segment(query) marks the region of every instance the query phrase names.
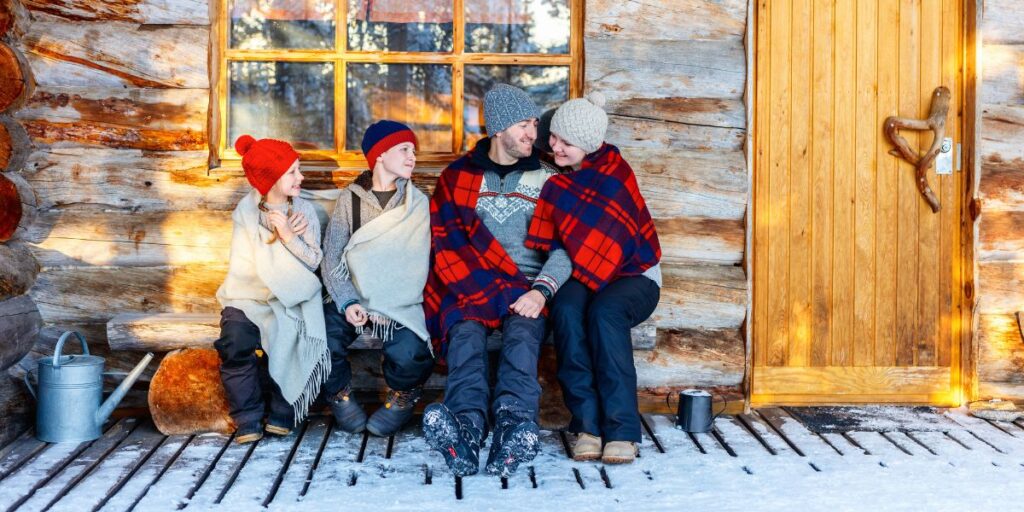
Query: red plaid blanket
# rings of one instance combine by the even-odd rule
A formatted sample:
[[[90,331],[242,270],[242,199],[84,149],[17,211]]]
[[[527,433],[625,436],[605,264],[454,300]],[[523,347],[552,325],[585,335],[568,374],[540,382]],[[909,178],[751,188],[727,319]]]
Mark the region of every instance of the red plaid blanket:
[[[573,277],[596,292],[618,277],[640,275],[661,260],[661,248],[651,216],[641,194],[633,171],[615,146],[605,144],[597,151],[587,156],[578,171],[551,177],[542,190],[529,230],[526,246],[540,251],[563,246],[573,261]]]

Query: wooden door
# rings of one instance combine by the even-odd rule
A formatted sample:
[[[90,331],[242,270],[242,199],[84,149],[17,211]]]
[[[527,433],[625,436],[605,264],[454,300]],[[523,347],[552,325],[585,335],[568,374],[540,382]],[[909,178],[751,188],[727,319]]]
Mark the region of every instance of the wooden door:
[[[965,173],[957,171],[956,143],[962,142],[961,0],[758,0],[757,9],[754,225],[752,264],[754,278],[752,400],[755,404],[896,403],[958,404],[960,400],[960,246],[961,192]],[[937,177],[934,164],[926,179],[941,201],[941,210],[934,214],[917,189],[912,165],[889,154],[892,147],[882,129],[887,116],[927,118],[933,93],[941,85],[953,91],[945,135],[953,139],[953,174]],[[932,139],[931,132],[902,132],[913,147],[924,153]]]

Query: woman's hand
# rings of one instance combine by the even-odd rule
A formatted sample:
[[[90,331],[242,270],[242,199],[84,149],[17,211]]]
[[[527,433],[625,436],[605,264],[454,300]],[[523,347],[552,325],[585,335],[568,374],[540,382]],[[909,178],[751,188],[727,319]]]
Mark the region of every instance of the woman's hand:
[[[544,307],[546,300],[543,294],[536,290],[531,290],[522,296],[514,303],[509,307],[512,311],[522,316],[533,319],[538,318]]]
[[[289,223],[294,234],[298,236],[304,235],[308,226],[308,221],[302,213],[296,212],[291,215],[288,219]]]
[[[268,221],[275,230],[283,243],[288,243],[294,238],[295,234],[289,221],[285,214],[275,210],[267,211],[266,213]]]
[[[356,303],[346,307],[345,312],[346,320],[351,324],[358,327],[366,324],[368,320],[368,315],[365,309],[360,304]]]

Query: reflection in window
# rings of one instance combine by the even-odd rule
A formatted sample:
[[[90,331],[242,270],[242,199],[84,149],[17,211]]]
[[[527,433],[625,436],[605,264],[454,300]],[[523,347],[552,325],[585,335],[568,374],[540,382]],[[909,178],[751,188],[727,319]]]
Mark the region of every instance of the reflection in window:
[[[231,62],[229,67],[228,116],[228,137],[231,144],[240,134],[248,133],[257,138],[277,138],[289,141],[298,149],[334,149],[334,65],[330,63],[259,62]]]
[[[335,0],[233,0],[231,4],[230,19],[230,48],[257,50],[278,49],[329,49],[334,47],[335,27]]]
[[[569,0],[465,0],[466,21],[465,34],[465,47],[467,52],[484,53],[525,53],[564,54],[569,53],[570,23]]]
[[[362,137],[369,124],[381,119],[390,119],[405,123],[411,127],[417,135],[420,151],[437,152],[450,152],[452,147],[451,113],[452,109],[452,71],[449,65],[389,64],[362,64],[350,63],[347,67],[347,80],[346,105],[347,111],[346,150],[359,150]]]
[[[349,0],[348,21],[348,49],[358,51],[448,52],[452,51],[452,35],[453,23],[452,10],[453,4],[452,0],[419,0],[414,2],[407,0]]]
[[[564,66],[474,66],[466,65],[465,69],[464,100],[464,135],[463,149],[468,149],[484,136],[483,98],[486,92],[497,83],[509,83],[526,91],[542,111],[556,107],[568,99],[569,91],[569,68]]]

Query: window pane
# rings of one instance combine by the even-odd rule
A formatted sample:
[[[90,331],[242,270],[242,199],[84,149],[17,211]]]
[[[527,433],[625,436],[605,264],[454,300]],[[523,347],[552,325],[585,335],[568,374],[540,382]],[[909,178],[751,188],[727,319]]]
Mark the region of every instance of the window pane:
[[[463,150],[468,149],[484,136],[483,123],[484,118],[483,99],[485,93],[497,83],[508,83],[525,90],[543,111],[557,107],[568,99],[569,87],[569,68],[565,66],[465,66],[464,99],[464,133]]]
[[[348,17],[348,49],[359,51],[448,52],[452,52],[453,6],[452,0],[347,0],[349,4]]]
[[[420,151],[450,152],[452,147],[452,125],[451,121],[452,101],[452,71],[449,65],[365,64],[349,63],[347,69],[347,100],[346,149],[359,152],[363,135],[369,125],[381,119],[390,119],[407,124],[414,130],[418,138]]]
[[[289,141],[298,149],[334,149],[334,63],[250,62],[231,62],[229,68],[229,101],[228,124],[229,147],[241,134],[248,133],[257,138],[273,137]]]
[[[570,19],[569,10],[569,0],[465,0],[465,48],[467,52],[500,53],[540,53],[565,54],[569,52]]]
[[[335,34],[335,0],[233,0],[231,6],[230,47],[238,49],[333,49]]]

